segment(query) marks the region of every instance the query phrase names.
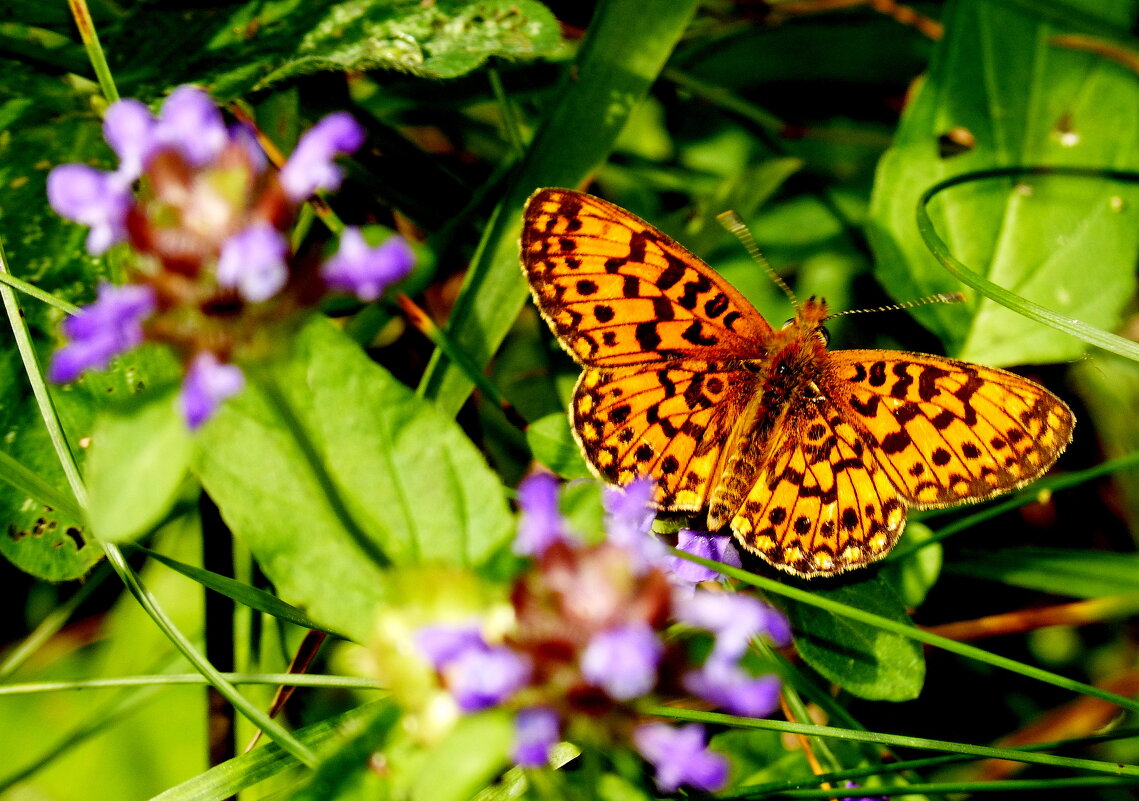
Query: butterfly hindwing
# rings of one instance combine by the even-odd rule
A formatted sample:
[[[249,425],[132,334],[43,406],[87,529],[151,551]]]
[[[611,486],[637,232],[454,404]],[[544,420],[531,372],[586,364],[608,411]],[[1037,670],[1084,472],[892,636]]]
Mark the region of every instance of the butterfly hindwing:
[[[541,189],[530,198],[525,211],[521,247],[522,261],[535,301],[561,343],[580,364],[593,367],[611,367],[698,358],[706,360],[761,357],[760,346],[772,330],[754,308],[711,268],[663,233],[628,212],[596,198],[563,189]]]
[[[883,556],[895,543],[905,523],[905,505],[897,489],[867,447],[863,435],[844,419],[838,407],[821,397],[803,405],[774,432],[751,471],[754,476],[749,492],[729,522],[742,545],[781,569],[803,577],[832,574],[858,567]]]

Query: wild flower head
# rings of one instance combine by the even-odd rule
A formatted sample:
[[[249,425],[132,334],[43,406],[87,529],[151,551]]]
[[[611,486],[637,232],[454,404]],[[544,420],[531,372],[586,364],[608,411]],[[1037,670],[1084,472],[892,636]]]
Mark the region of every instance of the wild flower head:
[[[783,615],[751,595],[694,587],[688,577],[672,574],[673,554],[651,533],[650,483],[640,480],[621,490],[606,491],[606,536],[593,543],[574,533],[558,509],[558,484],[552,476],[535,475],[519,486],[518,501],[522,514],[515,552],[532,560],[515,581],[508,597],[513,619],[505,629],[493,630],[477,617],[422,624],[413,635],[414,648],[461,715],[501,707],[515,714],[515,763],[525,767],[546,766],[552,747],[560,741],[632,748],[654,767],[658,787],[669,792],[682,785],[712,791],[726,784],[728,765],[722,756],[709,749],[702,726],[647,722],[639,710],[654,704],[688,698],[736,715],[766,716],[777,707],[778,679],[754,669],[748,645],[753,637],[764,637],[777,645],[786,645],[790,635]],[[706,542],[694,548],[703,555]]]
[[[241,366],[266,355],[284,329],[329,292],[347,292],[369,302],[409,273],[414,259],[405,240],[394,235],[377,247],[370,246],[358,228],[345,229],[338,252],[326,261],[312,249],[295,250],[288,236],[302,204],[317,191],[338,189],[343,176],[334,159],[354,152],[364,143],[364,130],[348,113],[332,113],[306,132],[280,171],[271,167],[249,126],[228,122],[210,97],[198,88],[183,85],[164,100],[157,117],[138,99],[121,99],[108,108],[103,121],[104,137],[120,161],[114,171],[103,171],[81,163],[56,166],[46,182],[50,204],[61,216],[90,227],[86,247],[95,256],[122,242],[132,251],[126,284],[99,286],[96,299],[62,324],[67,343],[54,355],[48,375],[55,382],[73,381],[88,369],[104,369],[112,358],[148,340],[172,347],[184,367],[181,407],[191,429],[208,419],[223,400],[240,390],[245,380]]]

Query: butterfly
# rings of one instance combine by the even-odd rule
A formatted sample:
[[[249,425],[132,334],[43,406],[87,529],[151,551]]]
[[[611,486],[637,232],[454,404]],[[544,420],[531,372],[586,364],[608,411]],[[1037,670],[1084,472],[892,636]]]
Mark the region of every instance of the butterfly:
[[[814,297],[799,305],[793,319],[776,331],[742,295],[699,258],[650,224],[606,201],[568,189],[546,188],[533,193],[525,208],[520,258],[535,303],[561,345],[584,368],[573,392],[570,414],[573,433],[592,471],[609,484],[624,485],[643,475],[655,480],[654,506],[661,511],[694,514],[706,510],[709,531],[729,527],[740,544],[777,568],[800,577],[830,576],[869,564],[887,554],[902,533],[908,510],[976,502],[1022,486],[1045,473],[1069,444],[1075,419],[1065,403],[1038,384],[1007,371],[939,356],[888,350],[828,350],[824,322],[828,317],[825,302]]]

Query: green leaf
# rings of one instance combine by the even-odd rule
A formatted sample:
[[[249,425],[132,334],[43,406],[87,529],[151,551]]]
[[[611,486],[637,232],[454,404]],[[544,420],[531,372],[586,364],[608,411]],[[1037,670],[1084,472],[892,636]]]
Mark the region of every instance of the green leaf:
[[[496,709],[461,718],[447,737],[428,754],[411,789],[410,797],[414,801],[466,801],[510,764],[510,751],[514,737],[513,716],[505,710]]]
[[[936,582],[941,571],[943,551],[942,546],[938,543],[921,548],[913,554],[897,561],[889,561],[881,567],[881,574],[893,587],[906,607],[913,608],[920,606],[929,591]],[[906,549],[919,545],[932,537],[933,533],[928,526],[918,522],[910,521],[906,526],[897,547]]]
[[[786,610],[795,635],[795,643],[803,659],[824,677],[857,696],[868,699],[898,701],[911,700],[919,695],[924,681],[925,665],[921,644],[900,635],[878,629],[820,609],[788,601]],[[864,581],[817,589],[818,595],[902,623],[911,624],[902,603],[893,588],[882,576],[876,575]]]
[[[184,420],[177,410],[174,393],[150,394],[141,403],[123,404],[103,412],[95,422],[88,459],[85,464],[85,480],[89,491],[88,516],[94,533],[101,539],[116,542],[129,541],[147,533],[165,517],[178,499],[187,477],[191,447],[191,439]]]
[[[432,3],[358,0],[339,2],[301,0],[274,0],[230,6],[194,9],[141,6],[104,35],[107,49],[124,53],[128,62],[119,69],[128,80],[126,91],[150,96],[183,82],[207,83],[216,97],[229,100],[289,78],[322,71],[359,72],[374,69],[397,70],[428,78],[453,78],[474,71],[489,58],[528,59],[552,54],[561,47],[560,28],[549,10],[534,0],[438,0]]]
[[[937,45],[929,72],[906,109],[894,144],[879,165],[868,226],[879,281],[899,301],[960,288],[926,249],[913,220],[919,193],[942,178],[992,167],[1042,164],[1095,165],[1118,169],[1139,168],[1139,82],[1101,56],[1065,48],[1051,41],[1055,35],[1082,31],[1079,23],[1066,19],[1063,4],[1055,4],[1050,17],[1030,5],[981,0],[962,0],[948,7],[945,36]],[[1104,179],[1036,177],[1019,180],[984,180],[951,189],[937,196],[929,208],[937,229],[957,258],[989,280],[1051,310],[1109,330],[1117,326],[1122,307],[1135,288],[1134,254],[1139,242],[1135,213],[1139,189]],[[914,313],[942,339],[951,354],[996,365],[1076,359],[1084,349],[1083,343],[974,294],[966,304],[925,306]],[[1125,36],[1134,6],[1127,0],[1100,3],[1101,27]],[[938,145],[955,132],[976,144],[955,155]]]
[[[965,551],[953,562],[945,566],[945,572],[996,581],[1014,586],[1080,598],[1093,598],[1139,592],[1139,555],[1079,550],[1035,548],[1018,548],[973,554]]]
[[[565,413],[554,413],[543,417],[530,424],[526,431],[527,442],[536,460],[559,476],[566,479],[591,477],[592,475],[583,458],[579,447],[574,437]]]
[[[325,485],[279,409],[255,379],[200,431],[194,468],[234,532],[247,543],[284,598],[302,607],[323,624],[361,641],[367,638],[376,603],[381,599],[382,573],[350,535],[353,526],[396,565],[429,562],[478,566],[505,544],[513,529],[502,486],[459,427],[370,361],[353,342],[322,318],[316,318],[299,333],[291,356],[267,368],[312,447],[343,508],[330,504]]]
[[[1110,353],[1095,352],[1074,366],[1070,372],[1072,383],[1087,408],[1101,447],[1107,457],[1117,458],[1139,450],[1139,430],[1134,412],[1139,406],[1139,363]],[[1111,480],[1132,533],[1139,532],[1139,468],[1131,468],[1114,474]]]
[[[448,321],[448,335],[478,364],[485,365],[505,337],[528,295],[518,264],[518,246],[522,208],[528,195],[541,186],[577,186],[606,158],[632,110],[646,94],[694,12],[696,0],[613,0],[600,5],[575,61],[491,221]],[[437,351],[422,386],[446,414],[454,416],[471,391],[472,382],[461,368],[444,360]]]

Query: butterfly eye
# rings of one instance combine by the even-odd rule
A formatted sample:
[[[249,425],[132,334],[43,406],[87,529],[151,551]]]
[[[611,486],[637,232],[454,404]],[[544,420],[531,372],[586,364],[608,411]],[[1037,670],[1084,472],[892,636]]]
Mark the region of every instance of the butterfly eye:
[[[785,329],[791,326],[796,322],[795,318],[790,318],[785,321],[782,327]]]
[[[830,334],[828,328],[821,326],[816,329],[816,333],[821,339],[824,345],[829,345],[830,341]]]

